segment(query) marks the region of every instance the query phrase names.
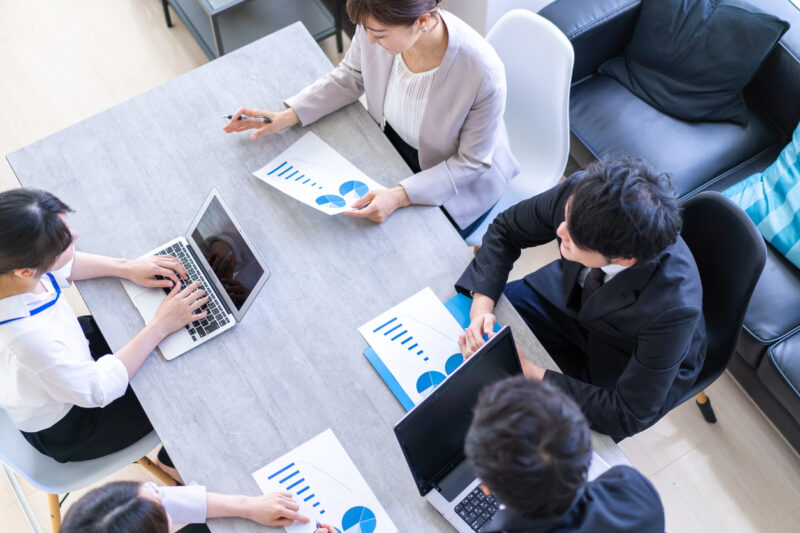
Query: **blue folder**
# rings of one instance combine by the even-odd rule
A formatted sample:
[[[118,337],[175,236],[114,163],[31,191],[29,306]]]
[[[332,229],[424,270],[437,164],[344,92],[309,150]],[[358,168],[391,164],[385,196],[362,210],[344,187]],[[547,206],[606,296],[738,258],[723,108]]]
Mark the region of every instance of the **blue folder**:
[[[399,384],[394,376],[385,365],[381,359],[372,347],[367,347],[363,353],[407,412],[411,410],[415,405]],[[467,328],[470,322],[469,317],[472,299],[460,293],[443,303],[462,328]],[[500,331],[500,326],[496,323],[494,331]]]

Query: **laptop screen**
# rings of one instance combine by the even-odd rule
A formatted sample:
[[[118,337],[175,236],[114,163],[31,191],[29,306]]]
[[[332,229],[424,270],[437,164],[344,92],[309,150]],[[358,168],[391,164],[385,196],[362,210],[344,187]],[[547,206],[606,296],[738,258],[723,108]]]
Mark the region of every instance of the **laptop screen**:
[[[264,282],[260,282],[265,273],[265,268],[251,247],[215,191],[211,195],[204,210],[199,215],[190,231],[190,239],[195,248],[206,260],[210,269],[217,278],[217,287],[223,289],[235,307],[234,315],[238,311],[242,312],[249,296]]]
[[[431,395],[409,412],[395,427],[395,433],[421,494],[426,495],[437,482],[464,459],[463,445],[472,417],[473,410],[481,390],[486,386],[509,376],[520,374],[522,370],[510,329],[506,326],[481,349],[438,386]]]

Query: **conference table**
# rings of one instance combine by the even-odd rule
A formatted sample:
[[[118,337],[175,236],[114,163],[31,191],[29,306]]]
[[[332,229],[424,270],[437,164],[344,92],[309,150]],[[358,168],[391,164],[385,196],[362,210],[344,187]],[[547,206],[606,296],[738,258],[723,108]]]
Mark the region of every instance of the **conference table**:
[[[244,318],[235,328],[168,363],[155,351],[131,381],[134,389],[183,478],[222,493],[260,494],[251,473],[330,427],[401,532],[452,531],[452,527],[419,495],[392,429],[405,411],[361,352],[368,346],[356,328],[427,286],[443,301],[455,294],[453,284],[474,256],[438,207],[416,206],[399,210],[382,224],[340,215],[332,216],[307,207],[250,175],[311,130],[369,176],[388,187],[411,173],[363,107],[356,102],[306,128],[296,127],[252,142],[247,134],[224,134],[222,116],[244,105],[279,110],[283,101],[333,67],[301,23],[297,23],[7,156],[22,186],[48,189],[72,207],[71,225],[81,233],[76,249],[110,256],[134,258],[184,232],[213,186],[221,193],[271,269],[271,277]],[[144,326],[117,278],[78,282],[78,288],[113,350],[118,350]],[[495,310],[500,323],[510,325],[519,348],[534,362],[548,369],[557,368],[504,296]],[[594,449],[611,465],[628,462],[609,437],[593,434]],[[216,519],[208,522],[213,532],[247,532],[267,529],[242,519]]]

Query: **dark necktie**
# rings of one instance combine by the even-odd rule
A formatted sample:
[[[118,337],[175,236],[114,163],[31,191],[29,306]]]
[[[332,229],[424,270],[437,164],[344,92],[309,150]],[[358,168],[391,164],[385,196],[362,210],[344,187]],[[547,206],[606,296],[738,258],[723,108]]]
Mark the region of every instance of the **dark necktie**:
[[[603,285],[604,281],[605,273],[601,268],[591,268],[588,273],[584,282],[581,299],[581,306],[583,306],[590,296]]]

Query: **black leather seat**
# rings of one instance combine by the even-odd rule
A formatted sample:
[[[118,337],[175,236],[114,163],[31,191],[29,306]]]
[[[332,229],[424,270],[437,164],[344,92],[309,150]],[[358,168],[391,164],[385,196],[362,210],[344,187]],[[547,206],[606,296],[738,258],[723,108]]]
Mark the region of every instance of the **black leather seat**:
[[[791,415],[798,424],[800,424],[800,403],[797,402],[797,398],[800,394],[800,350],[800,334],[795,334],[769,348],[767,356],[763,360],[758,370],[758,375],[768,386],[776,398]]]
[[[673,186],[680,196],[689,193],[733,167],[759,153],[783,144],[786,137],[761,112],[751,108],[747,127],[721,122],[690,123],[664,114],[638,98],[615,80],[602,74],[598,74],[573,85],[570,104],[571,131],[595,158],[630,156],[643,158],[661,171],[669,173]]]
[[[684,401],[701,392],[722,374],[734,353],[741,331],[745,313],[753,291],[764,267],[766,256],[766,249],[764,241],[752,222],[742,210],[728,198],[717,192],[702,192],[683,203],[683,225],[682,236],[690,249],[698,267],[703,290],[703,312],[706,323],[707,347],[705,362],[696,382]],[[698,400],[707,422],[715,421],[709,402]]]

